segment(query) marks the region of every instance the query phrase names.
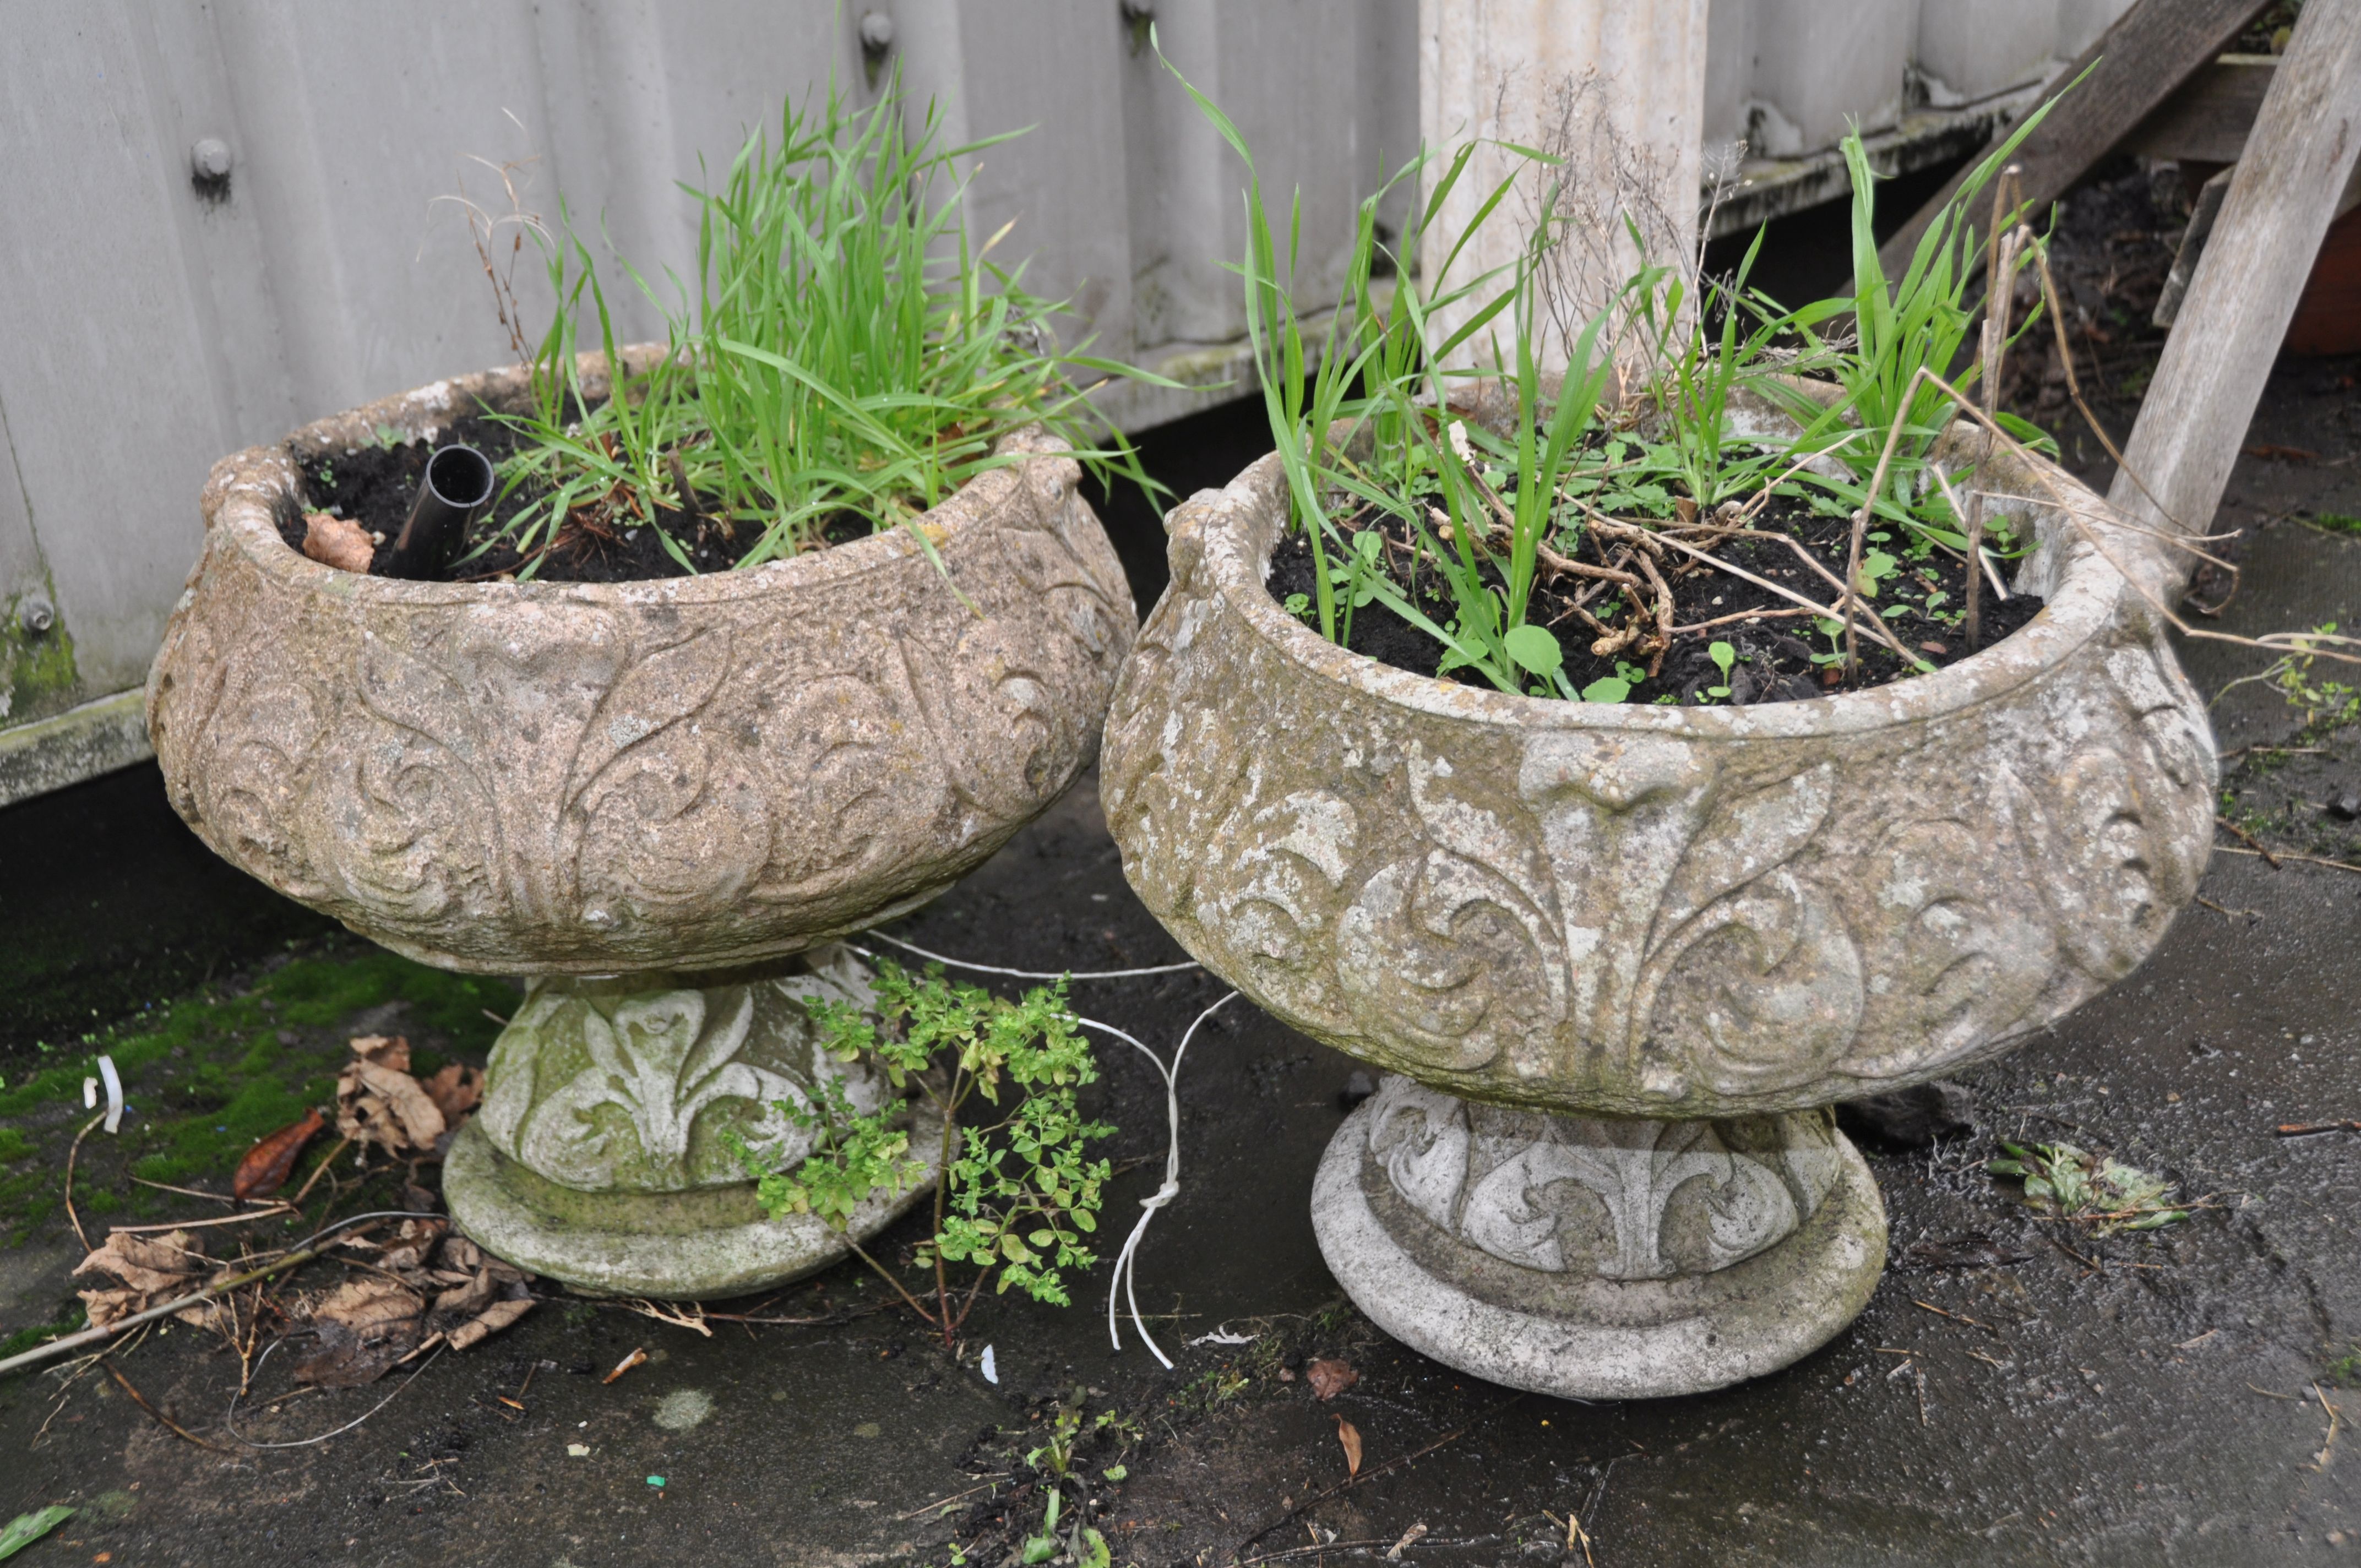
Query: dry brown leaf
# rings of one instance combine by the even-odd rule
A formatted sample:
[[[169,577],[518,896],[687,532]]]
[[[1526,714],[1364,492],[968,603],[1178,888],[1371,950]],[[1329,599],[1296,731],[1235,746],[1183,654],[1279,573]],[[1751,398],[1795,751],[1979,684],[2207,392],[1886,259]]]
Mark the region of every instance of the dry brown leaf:
[[[206,1256],[185,1230],[153,1238],[115,1232],[73,1269],[75,1277],[98,1270],[115,1276],[126,1288],[99,1288],[80,1292],[90,1325],[102,1328],[188,1294],[229,1273]],[[175,1312],[175,1319],[197,1327],[210,1326],[221,1319],[219,1303],[205,1300]]]
[[[1324,1401],[1331,1399],[1354,1386],[1359,1379],[1359,1375],[1348,1363],[1340,1359],[1323,1358],[1311,1361],[1303,1370],[1306,1380],[1319,1399]]]
[[[420,1081],[423,1091],[443,1115],[446,1124],[454,1126],[481,1101],[485,1074],[478,1069],[453,1063],[446,1065],[432,1076]]]
[[[1362,1460],[1362,1441],[1356,1428],[1348,1420],[1339,1415],[1334,1418],[1337,1428],[1337,1439],[1343,1450],[1348,1468],[1348,1479],[1356,1477]]]
[[[431,1149],[445,1130],[445,1119],[432,1099],[428,1097],[419,1080],[408,1073],[366,1059],[357,1061],[350,1070],[385,1103],[399,1123],[408,1146],[421,1150]]]
[[[425,1307],[420,1297],[399,1282],[374,1275],[346,1281],[314,1301],[310,1315],[315,1325],[333,1322],[353,1329],[368,1329],[393,1322],[412,1321],[422,1317]]]
[[[326,1123],[315,1108],[307,1112],[303,1118],[258,1140],[240,1161],[232,1178],[232,1195],[241,1200],[275,1193],[284,1183],[303,1149]]]
[[[451,1349],[464,1351],[492,1334],[511,1325],[533,1308],[534,1302],[529,1296],[493,1301],[471,1321],[452,1331],[446,1338]]]
[[[135,1290],[164,1297],[187,1293],[200,1276],[214,1267],[189,1232],[176,1230],[158,1238],[115,1232],[71,1270],[73,1277],[102,1269]]]
[[[306,533],[302,548],[308,557],[340,570],[360,574],[369,572],[376,544],[368,530],[357,523],[323,511],[306,514]]]
[[[348,1045],[357,1057],[405,1073],[409,1071],[411,1063],[411,1050],[406,1036],[365,1036],[349,1038]]]

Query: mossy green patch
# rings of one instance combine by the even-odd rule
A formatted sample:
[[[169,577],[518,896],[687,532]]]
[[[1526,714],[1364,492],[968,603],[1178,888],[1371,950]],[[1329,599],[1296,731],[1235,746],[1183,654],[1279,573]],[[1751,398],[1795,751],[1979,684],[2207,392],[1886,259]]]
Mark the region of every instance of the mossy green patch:
[[[2306,520],[2311,525],[2323,532],[2341,534],[2361,536],[2361,517],[2332,511],[2319,511]]]
[[[82,1329],[88,1323],[83,1305],[77,1300],[64,1310],[59,1320],[48,1323],[30,1325],[17,1331],[0,1343],[0,1359],[5,1359]]]
[[[125,1085],[130,1113],[117,1139],[94,1132],[84,1141],[77,1168],[76,1204],[93,1213],[155,1212],[160,1200],[182,1203],[127,1179],[222,1188],[244,1151],[260,1137],[328,1102],[347,1054],[345,1027],[358,1014],[393,1002],[407,1004],[397,1027],[434,1040],[454,1057],[481,1061],[499,1028],[490,1014],[512,1008],[515,995],[503,981],[436,971],[383,950],[343,945],[282,963],[239,993],[188,995],[50,1062],[0,1091],[0,1234],[18,1243],[57,1211],[67,1147],[82,1123],[82,1080],[97,1075],[96,1055],[110,1055]]]
[[[53,621],[45,630],[36,632],[26,628],[23,615],[24,595],[0,604],[0,723],[17,724],[47,718],[72,707],[81,696],[73,642],[61,622]]]

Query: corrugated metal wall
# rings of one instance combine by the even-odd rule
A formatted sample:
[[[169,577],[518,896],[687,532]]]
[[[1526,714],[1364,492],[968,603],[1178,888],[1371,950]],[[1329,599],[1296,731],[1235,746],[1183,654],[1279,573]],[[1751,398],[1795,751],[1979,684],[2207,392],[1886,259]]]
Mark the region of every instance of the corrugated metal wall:
[[[0,803],[137,758],[137,687],[198,544],[197,490],[218,455],[358,401],[508,357],[508,340],[454,195],[505,209],[497,163],[519,163],[524,206],[555,214],[556,192],[644,269],[690,267],[693,208],[675,182],[727,161],[747,129],[832,77],[862,97],[873,90],[861,18],[878,12],[915,99],[938,101],[960,137],[1037,127],[983,159],[973,219],[981,235],[1016,217],[1008,252],[1031,255],[1031,286],[1075,298],[1105,352],[1146,357],[1202,382],[1235,374],[1242,305],[1228,271],[1243,239],[1236,167],[1145,45],[1151,16],[1174,62],[1233,112],[1262,157],[1267,188],[1303,190],[1307,300],[1331,288],[1353,204],[1416,140],[1416,0],[884,0],[840,8],[827,0],[0,0],[0,434],[11,468],[0,477]],[[1949,50],[1927,73],[1966,93],[2071,49],[2116,0],[1716,0],[1708,139],[1778,120],[1806,141],[1898,97],[1914,50]],[[1117,411],[1135,429],[1233,393],[1131,397]],[[226,180],[195,179],[191,149],[208,140],[227,149]],[[534,326],[546,302],[529,250],[518,279]],[[655,313],[634,300],[628,324],[652,333]]]

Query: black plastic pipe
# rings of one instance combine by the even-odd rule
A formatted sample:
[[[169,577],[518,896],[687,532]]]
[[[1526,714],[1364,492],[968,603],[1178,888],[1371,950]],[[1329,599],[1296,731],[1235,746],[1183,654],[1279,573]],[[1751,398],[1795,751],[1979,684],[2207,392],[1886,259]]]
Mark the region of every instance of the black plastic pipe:
[[[413,506],[401,532],[375,569],[379,576],[414,580],[441,580],[472,522],[490,505],[497,486],[492,462],[471,447],[456,444],[437,450],[429,459]]]

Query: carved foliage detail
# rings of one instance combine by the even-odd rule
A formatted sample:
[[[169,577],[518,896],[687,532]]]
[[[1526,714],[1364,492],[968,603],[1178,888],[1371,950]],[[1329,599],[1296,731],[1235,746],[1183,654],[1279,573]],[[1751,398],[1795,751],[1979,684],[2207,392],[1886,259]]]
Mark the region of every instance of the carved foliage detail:
[[[1095,718],[1129,643],[1128,598],[1095,520],[1055,471],[1015,496],[950,558],[979,620],[922,561],[805,589],[677,608],[544,598],[356,611],[331,596],[274,583],[235,551],[212,549],[159,665],[157,723],[176,803],[233,859],[369,932],[531,968],[540,950],[669,962],[688,948],[737,953],[737,927],[804,923],[822,932],[956,872],[1051,799],[1095,746]],[[247,628],[236,639],[208,635],[214,623]]]
[[[701,990],[631,991],[608,983],[556,980],[542,984],[504,1030],[492,1053],[481,1124],[498,1148],[548,1179],[584,1191],[677,1191],[746,1179],[725,1135],[732,1134],[792,1165],[812,1147],[815,1133],[798,1127],[778,1108],[781,1102],[808,1110],[820,1078],[840,1080],[857,1112],[873,1112],[889,1098],[884,1078],[864,1062],[839,1063],[821,1050],[802,999],[811,997],[861,1003],[869,998],[864,978],[847,954],[837,948],[823,969],[787,979]]]
[[[1176,590],[1159,608],[1109,728],[1108,815],[1142,895],[1224,973],[1280,1015],[1394,1068],[1533,1099],[1668,1114],[1684,1106],[1811,1104],[1816,1086],[1920,1075],[2056,1016],[2139,962],[2193,890],[2202,867],[2213,762],[2201,711],[2167,654],[2141,637],[2099,646],[2014,700],[1861,740],[1722,742],[1636,730],[1485,729],[1342,691],[1194,609]]]
[[[1655,1279],[1722,1268],[1764,1250],[1792,1233],[1825,1199],[1838,1175],[1831,1124],[1824,1112],[1728,1124],[1555,1117],[1464,1102],[1390,1074],[1369,1106],[1368,1148],[1374,1168],[1409,1207],[1444,1233],[1503,1261],[1547,1273],[1581,1273],[1616,1280]]]

